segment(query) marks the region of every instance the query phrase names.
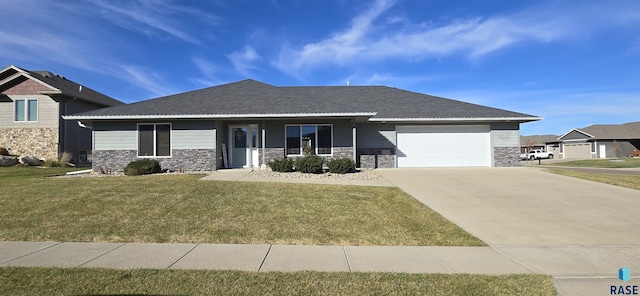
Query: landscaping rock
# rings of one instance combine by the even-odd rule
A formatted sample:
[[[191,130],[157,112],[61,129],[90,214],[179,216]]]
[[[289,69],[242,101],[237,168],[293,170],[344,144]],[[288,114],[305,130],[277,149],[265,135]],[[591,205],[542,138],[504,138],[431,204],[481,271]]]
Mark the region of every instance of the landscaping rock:
[[[0,167],[7,167],[16,165],[18,162],[18,158],[14,156],[7,156],[1,155],[0,158]]]
[[[41,164],[41,160],[35,157],[31,156],[20,156],[18,160],[21,164],[31,166],[38,166]]]

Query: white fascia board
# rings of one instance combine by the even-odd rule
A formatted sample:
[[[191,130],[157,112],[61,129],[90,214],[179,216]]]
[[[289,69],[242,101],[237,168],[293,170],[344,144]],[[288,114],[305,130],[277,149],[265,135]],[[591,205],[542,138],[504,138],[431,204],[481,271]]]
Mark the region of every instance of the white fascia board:
[[[568,140],[562,140],[562,138],[574,131],[578,132],[587,136],[591,138],[595,138],[595,137],[587,133],[582,131],[582,130],[575,128],[560,136],[557,140],[560,141],[570,141]],[[578,139],[581,140],[583,139]]]
[[[207,114],[167,115],[121,115],[75,116],[73,115],[63,116],[63,119],[68,120],[111,120],[134,119],[223,119],[246,118],[291,118],[314,117],[370,117],[376,115],[376,113],[283,113],[279,114]]]
[[[544,117],[499,117],[495,118],[372,118],[368,120],[374,122],[379,122],[383,121],[388,122],[454,122],[452,121],[461,122],[484,122],[491,121],[489,122],[500,121],[533,121],[542,120]]]

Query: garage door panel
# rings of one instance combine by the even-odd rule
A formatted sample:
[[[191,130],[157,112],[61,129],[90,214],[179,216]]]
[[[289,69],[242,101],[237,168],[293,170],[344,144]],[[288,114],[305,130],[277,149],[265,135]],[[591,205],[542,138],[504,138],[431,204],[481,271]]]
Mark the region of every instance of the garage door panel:
[[[592,158],[591,150],[592,150],[590,143],[576,143],[574,144],[563,144],[563,157],[566,159],[588,159]]]
[[[397,147],[398,167],[440,167],[463,166],[490,166],[490,139],[488,126],[397,126]]]

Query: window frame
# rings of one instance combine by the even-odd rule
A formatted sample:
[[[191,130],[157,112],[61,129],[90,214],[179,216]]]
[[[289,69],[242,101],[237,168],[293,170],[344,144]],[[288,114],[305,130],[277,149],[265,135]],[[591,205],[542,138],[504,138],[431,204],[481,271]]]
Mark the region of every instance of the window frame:
[[[136,128],[137,134],[137,158],[171,158],[173,150],[172,147],[172,133],[173,129],[172,127],[172,123],[137,123],[137,130]],[[153,156],[144,155],[140,155],[140,126],[145,125],[147,126],[152,125],[153,127]],[[157,125],[169,125],[169,155],[163,156],[157,156]]]
[[[285,155],[288,157],[304,156],[303,145],[303,126],[313,126],[315,129],[314,134],[315,136],[312,143],[314,143],[314,155],[323,156],[333,156],[334,140],[334,128],[333,124],[313,123],[302,123],[298,124],[285,124],[284,133],[284,145]],[[328,126],[331,128],[330,139],[330,153],[326,154],[318,154],[318,135],[319,137],[318,128],[319,126]],[[287,137],[287,127],[291,127],[289,126],[294,126],[298,127],[300,132],[299,136],[300,142],[299,144],[300,154],[288,154]]]
[[[14,122],[19,123],[35,123],[39,121],[39,98],[21,98],[19,99],[13,99],[14,102],[13,115]],[[35,102],[36,106],[35,107],[35,120],[28,120],[31,114],[29,106],[29,102]],[[22,120],[18,120],[18,105],[17,107],[19,101],[23,102],[22,114],[24,119]]]

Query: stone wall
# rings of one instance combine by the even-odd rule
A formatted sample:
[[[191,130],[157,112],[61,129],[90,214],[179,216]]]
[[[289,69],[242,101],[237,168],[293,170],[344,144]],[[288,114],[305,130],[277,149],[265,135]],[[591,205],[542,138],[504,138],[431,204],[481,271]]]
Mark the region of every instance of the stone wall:
[[[58,159],[58,147],[59,133],[57,128],[8,128],[0,129],[0,146],[9,149],[10,153],[15,155],[32,156],[42,159]]]
[[[161,169],[167,169],[175,172],[181,168],[187,171],[212,171],[216,169],[215,165],[216,153],[215,149],[176,149],[172,151],[172,157],[168,158],[154,158],[159,161]],[[139,159],[137,156],[137,150],[93,150],[93,171],[100,171],[100,166],[105,167],[113,171],[123,171],[125,166],[130,162]]]
[[[357,148],[357,166],[361,168],[395,168],[395,149],[385,148]]]
[[[494,167],[517,167],[521,166],[520,163],[520,147],[494,147]]]

